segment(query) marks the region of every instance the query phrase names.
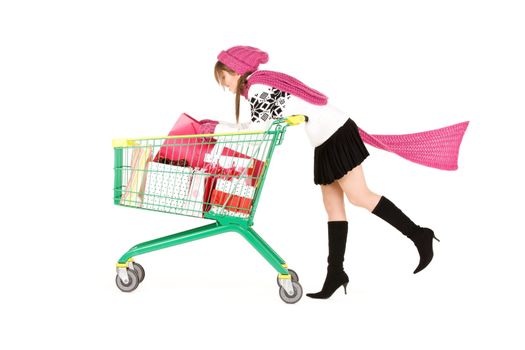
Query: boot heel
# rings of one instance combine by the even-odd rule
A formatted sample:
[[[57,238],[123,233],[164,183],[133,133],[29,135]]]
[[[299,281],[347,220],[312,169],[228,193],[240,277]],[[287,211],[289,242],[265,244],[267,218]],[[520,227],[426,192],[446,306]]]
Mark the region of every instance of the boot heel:
[[[348,282],[343,284],[345,294],[346,296],[347,292],[346,290]]]

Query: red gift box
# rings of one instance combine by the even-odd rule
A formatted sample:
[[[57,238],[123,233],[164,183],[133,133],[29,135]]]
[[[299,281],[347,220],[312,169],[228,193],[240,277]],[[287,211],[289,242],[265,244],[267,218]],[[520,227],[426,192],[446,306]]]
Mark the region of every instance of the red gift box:
[[[264,169],[264,162],[260,160],[251,157],[226,147],[222,151],[221,155],[224,156],[241,158],[246,159],[252,159],[252,164],[247,170],[245,174],[248,176],[247,180],[247,184],[251,186],[256,186],[257,183]]]
[[[233,212],[237,212],[249,215],[252,203],[252,199],[231,194],[217,190],[214,190],[211,197],[211,202],[210,204],[219,206]]]
[[[243,171],[238,171],[234,168],[223,168],[219,165],[207,164],[204,170],[207,175],[208,175],[205,180],[205,186],[203,203],[203,211],[205,212],[209,211],[212,204],[213,194],[217,180],[222,179],[228,180],[235,177],[240,177]]]

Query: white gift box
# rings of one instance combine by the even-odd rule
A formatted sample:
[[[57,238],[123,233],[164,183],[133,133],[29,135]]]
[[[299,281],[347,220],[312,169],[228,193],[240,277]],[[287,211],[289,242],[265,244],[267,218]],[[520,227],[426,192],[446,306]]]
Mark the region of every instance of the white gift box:
[[[236,212],[230,211],[219,206],[212,206],[210,210],[212,212],[215,214],[221,215],[222,216],[226,216],[242,218],[247,219],[249,216],[249,214],[247,214],[240,212]]]
[[[221,154],[223,142],[227,143],[228,148],[252,158],[259,160],[264,160],[266,155],[270,139],[267,134],[255,134],[251,135],[241,135],[237,136],[233,135],[225,136],[220,136],[216,138],[218,141],[214,149],[214,153]]]
[[[181,214],[183,215],[193,174],[193,168],[176,166],[154,162],[150,162],[147,177],[142,208]]]
[[[223,168],[227,169],[234,168],[237,170],[244,169],[248,168],[251,164],[252,160],[249,158],[244,158],[228,156],[216,154],[207,153],[204,158],[204,162],[213,164],[214,165],[218,165]]]
[[[246,180],[242,178],[234,178],[229,180],[218,179],[216,183],[215,189],[226,193],[247,198],[253,199],[254,194],[255,190],[255,187],[246,184]]]

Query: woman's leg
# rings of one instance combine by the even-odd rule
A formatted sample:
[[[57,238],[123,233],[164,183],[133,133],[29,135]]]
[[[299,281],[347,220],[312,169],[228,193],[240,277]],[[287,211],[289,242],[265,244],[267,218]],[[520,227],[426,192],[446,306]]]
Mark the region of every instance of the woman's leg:
[[[371,212],[375,208],[381,197],[369,190],[365,180],[362,165],[359,165],[350,171],[343,177],[337,181],[349,200],[349,202],[356,206],[364,208]]]
[[[329,248],[327,273],[324,284],[321,291],[317,293],[309,293],[306,295],[312,298],[323,299],[329,298],[339,287],[343,285],[346,293],[346,287],[349,280],[347,275],[344,271],[343,264],[347,239],[348,225],[345,212],[344,203],[344,192],[336,181],[328,185],[321,185],[324,205],[328,216],[328,248]]]
[[[328,217],[328,221],[347,221],[346,216],[344,202],[344,193],[336,180],[334,182],[328,185],[320,185],[322,193],[324,206]]]
[[[433,257],[433,251],[432,244],[435,236],[432,230],[418,226],[411,221],[403,212],[384,196],[379,196],[368,189],[364,176],[362,167],[361,165],[351,170],[342,178],[338,180],[338,182],[350,202],[357,206],[365,208],[374,214],[386,221],[412,240],[418,250],[420,257],[420,261],[414,273],[421,271],[430,263]]]

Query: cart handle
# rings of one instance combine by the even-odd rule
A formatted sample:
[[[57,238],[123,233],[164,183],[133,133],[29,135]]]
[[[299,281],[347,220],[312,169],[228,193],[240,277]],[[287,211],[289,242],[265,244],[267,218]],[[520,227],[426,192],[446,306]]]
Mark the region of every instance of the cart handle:
[[[288,126],[294,126],[299,125],[304,122],[308,122],[308,117],[309,116],[297,114],[299,115],[292,115],[285,118],[279,119],[273,122],[272,125],[279,124],[286,122]]]

